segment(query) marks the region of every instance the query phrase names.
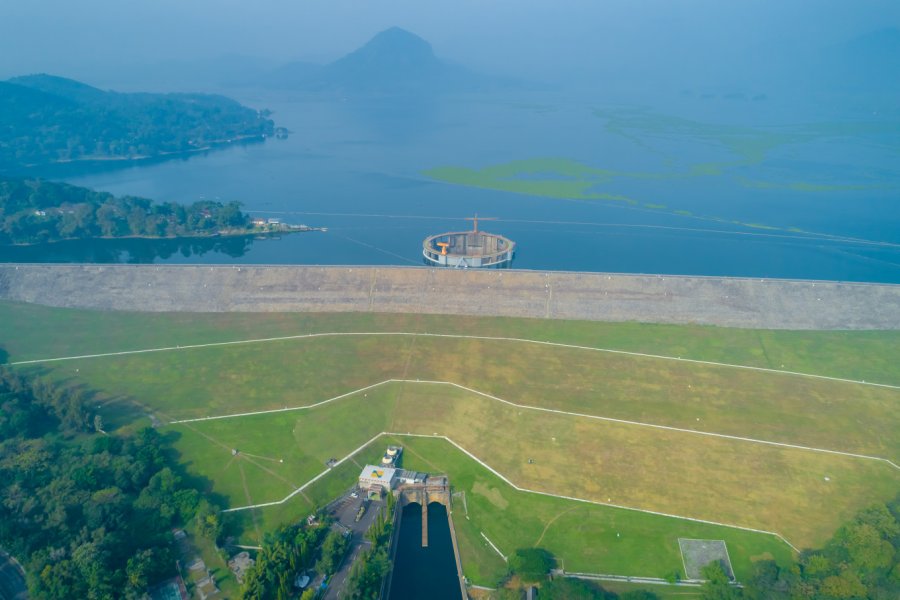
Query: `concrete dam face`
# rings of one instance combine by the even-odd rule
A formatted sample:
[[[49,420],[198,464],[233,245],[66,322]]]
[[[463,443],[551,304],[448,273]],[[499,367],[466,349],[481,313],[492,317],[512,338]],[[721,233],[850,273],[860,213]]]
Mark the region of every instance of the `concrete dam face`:
[[[732,327],[783,329],[900,329],[900,285],[811,281],[534,271],[385,267],[96,265],[2,264],[0,268],[0,299],[62,307],[157,312],[369,312],[524,317],[560,319],[718,325]]]

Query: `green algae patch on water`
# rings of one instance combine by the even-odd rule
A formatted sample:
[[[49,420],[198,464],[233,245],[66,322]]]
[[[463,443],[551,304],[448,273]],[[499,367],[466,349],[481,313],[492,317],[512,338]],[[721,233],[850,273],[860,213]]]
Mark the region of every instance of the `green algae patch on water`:
[[[605,169],[592,167],[574,160],[562,158],[533,158],[508,162],[481,168],[470,168],[455,166],[446,166],[430,169],[423,172],[425,176],[446,183],[553,198],[630,201],[626,196],[592,191],[595,186],[609,183],[621,173]]]

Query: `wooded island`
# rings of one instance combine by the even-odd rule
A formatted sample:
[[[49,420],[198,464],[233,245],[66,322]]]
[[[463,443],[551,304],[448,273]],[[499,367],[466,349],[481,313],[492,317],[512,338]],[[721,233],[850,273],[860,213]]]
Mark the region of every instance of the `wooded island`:
[[[71,239],[139,237],[193,237],[229,234],[251,233],[251,218],[240,209],[240,203],[201,200],[188,205],[171,202],[157,203],[149,199],[132,196],[118,196],[67,184],[36,179],[0,178],[0,245],[41,243]]]

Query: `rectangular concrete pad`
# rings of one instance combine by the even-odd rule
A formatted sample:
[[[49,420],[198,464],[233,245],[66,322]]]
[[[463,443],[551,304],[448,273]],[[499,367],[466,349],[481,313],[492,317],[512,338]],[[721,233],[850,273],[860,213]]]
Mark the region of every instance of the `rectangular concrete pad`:
[[[718,561],[727,575],[733,582],[734,574],[725,542],[721,540],[704,540],[679,538],[678,542],[686,572],[686,578],[695,580],[704,579],[702,569],[714,561]]]

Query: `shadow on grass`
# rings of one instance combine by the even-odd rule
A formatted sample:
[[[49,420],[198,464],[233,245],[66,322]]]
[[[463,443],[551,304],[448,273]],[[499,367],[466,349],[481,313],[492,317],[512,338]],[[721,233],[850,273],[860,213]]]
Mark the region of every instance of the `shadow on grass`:
[[[228,505],[227,498],[220,494],[212,491],[214,482],[209,478],[189,471],[193,461],[183,460],[183,454],[175,448],[175,443],[183,436],[181,432],[173,430],[161,432],[163,444],[163,451],[172,471],[179,477],[186,486],[199,490],[210,503],[220,508]]]

